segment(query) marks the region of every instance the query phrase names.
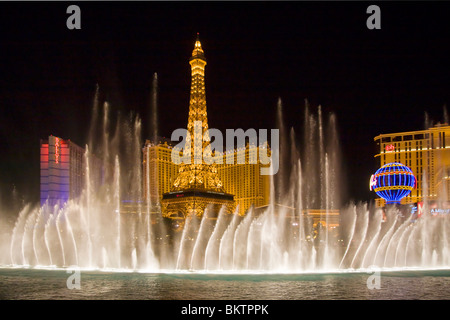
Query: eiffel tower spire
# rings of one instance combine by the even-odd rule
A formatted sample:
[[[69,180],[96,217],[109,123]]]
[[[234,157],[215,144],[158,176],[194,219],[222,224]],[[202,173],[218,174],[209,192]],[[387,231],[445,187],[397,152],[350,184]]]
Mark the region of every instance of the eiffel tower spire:
[[[191,82],[189,112],[187,128],[189,134],[186,138],[185,150],[190,150],[190,164],[184,164],[180,165],[178,176],[175,180],[171,191],[185,191],[191,189],[220,192],[224,192],[223,185],[217,173],[217,168],[215,164],[206,164],[203,159],[204,152],[211,155],[210,138],[207,132],[208,125],[205,86],[205,73],[206,59],[197,32],[197,39],[189,62],[191,66]]]
[[[189,133],[186,143],[186,148],[191,147],[191,161],[197,164],[202,163],[202,153],[209,140],[209,136],[205,137],[205,141],[203,143],[203,137],[208,129],[207,110],[206,104],[205,83],[205,72],[206,60],[199,39],[199,35],[197,32],[197,39],[189,62],[191,66],[191,83],[190,96],[189,115],[187,129]],[[197,141],[202,141],[202,145],[194,143]],[[201,130],[198,128],[201,123]],[[189,138],[193,139],[193,143]],[[195,125],[198,126],[196,129]]]

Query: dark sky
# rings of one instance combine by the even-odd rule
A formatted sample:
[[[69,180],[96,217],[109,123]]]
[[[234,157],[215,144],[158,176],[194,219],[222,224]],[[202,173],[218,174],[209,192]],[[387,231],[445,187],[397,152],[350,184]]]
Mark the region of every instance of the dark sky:
[[[3,198],[7,198],[13,185],[30,200],[37,200],[39,196],[39,140],[51,134],[72,140],[81,146],[86,143],[89,122],[96,84],[100,86],[101,98],[109,101],[114,112],[127,113],[133,111],[141,115],[144,126],[143,140],[148,136],[149,108],[152,74],[157,71],[159,80],[159,115],[161,135],[169,136],[174,129],[185,126],[187,122],[190,80],[189,58],[198,31],[207,58],[206,85],[209,125],[216,128],[273,128],[277,99],[281,97],[288,125],[302,132],[304,99],[308,99],[313,109],[321,104],[325,113],[334,112],[337,117],[339,134],[347,177],[341,182],[347,186],[349,199],[368,200],[375,196],[368,191],[368,179],[379,165],[373,157],[377,149],[372,139],[378,134],[423,129],[425,111],[436,121],[442,121],[443,106],[450,101],[449,44],[450,28],[448,22],[450,4],[443,2],[376,2],[381,8],[381,30],[367,30],[366,23],[368,2],[174,2],[130,2],[80,2],[82,30],[67,30],[66,25],[68,2],[0,3],[0,185]]]

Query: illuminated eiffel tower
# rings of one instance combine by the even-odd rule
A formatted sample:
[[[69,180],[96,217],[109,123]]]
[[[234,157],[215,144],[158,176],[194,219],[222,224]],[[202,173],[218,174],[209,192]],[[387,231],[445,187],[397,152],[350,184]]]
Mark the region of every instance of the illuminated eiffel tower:
[[[189,216],[202,216],[206,207],[210,206],[218,211],[223,205],[228,212],[233,211],[234,205],[233,195],[226,193],[217,172],[217,167],[215,163],[211,164],[204,163],[203,154],[211,155],[210,137],[207,132],[208,128],[205,88],[205,71],[206,61],[202,47],[197,34],[197,38],[193,52],[189,62],[191,66],[191,80],[190,99],[188,123],[187,128],[188,134],[186,138],[185,149],[187,155],[190,159],[188,164],[184,163],[180,164],[178,174],[174,182],[170,192],[163,194],[162,201],[163,216],[175,219],[184,219]]]

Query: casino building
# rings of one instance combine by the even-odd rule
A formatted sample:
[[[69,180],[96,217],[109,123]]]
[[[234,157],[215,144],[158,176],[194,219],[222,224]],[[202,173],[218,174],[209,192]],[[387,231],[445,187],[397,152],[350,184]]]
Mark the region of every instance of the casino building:
[[[239,214],[243,216],[252,205],[257,208],[268,205],[270,196],[270,177],[266,175],[260,175],[260,169],[266,166],[260,163],[253,164],[248,161],[250,156],[259,152],[259,147],[251,148],[248,144],[244,148],[234,150],[233,155],[236,159],[239,157],[245,157],[246,163],[240,164],[236,161],[232,164],[226,164],[226,154],[223,154],[223,164],[217,164],[217,172],[219,179],[223,182],[224,192],[234,195],[234,199]],[[143,196],[146,201],[150,200],[154,204],[161,202],[163,193],[169,193],[179,170],[179,166],[173,163],[171,157],[171,153],[174,146],[170,140],[160,137],[155,143],[147,140],[143,149]]]
[[[399,162],[409,167],[414,174],[417,180],[416,186],[409,195],[402,199],[402,204],[408,204],[419,203],[426,199],[432,201],[448,201],[450,198],[450,126],[447,124],[439,124],[425,130],[384,134],[379,135],[374,138],[379,152],[374,156],[380,160],[380,166],[394,162]],[[378,206],[385,206],[385,201],[380,198],[376,200]]]

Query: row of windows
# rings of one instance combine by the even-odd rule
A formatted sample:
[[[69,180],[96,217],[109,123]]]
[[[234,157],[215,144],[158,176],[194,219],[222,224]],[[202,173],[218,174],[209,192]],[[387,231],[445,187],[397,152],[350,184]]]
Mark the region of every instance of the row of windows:
[[[404,151],[412,151],[412,140],[415,140],[415,149],[420,151],[424,147],[426,141],[426,148],[436,149],[445,148],[450,144],[446,140],[448,139],[448,135],[446,135],[446,132],[436,132],[430,134],[410,135],[391,137],[385,137],[381,138],[381,145],[383,149],[382,153],[383,152],[393,151],[391,150],[387,150],[391,145],[397,150],[400,148],[404,147]]]
[[[381,140],[382,143],[396,142],[401,141],[420,140],[430,139],[428,138],[430,137],[429,133],[425,133],[421,134],[417,134],[403,135],[391,137],[392,136],[386,137],[382,137]]]
[[[393,152],[394,151],[399,152],[418,151],[422,151],[424,146],[423,145],[422,141],[416,141],[415,144],[415,149],[413,149],[413,147],[412,142],[401,143],[385,144],[382,145],[382,152],[385,153]],[[429,144],[427,141],[426,146],[427,150],[429,148]]]
[[[247,162],[251,156],[251,160],[257,162],[258,158],[259,148],[249,148],[244,150],[237,150],[233,152],[233,164],[238,163],[237,159],[243,160],[244,154]],[[172,153],[172,149],[164,147],[160,147],[157,151],[154,149],[150,150],[150,159],[152,160],[156,159],[161,160],[171,161]],[[227,155],[226,152],[223,156],[223,164],[226,164],[226,159]],[[145,162],[147,157],[147,152],[145,150],[144,158]],[[179,155],[182,156],[182,150]]]

